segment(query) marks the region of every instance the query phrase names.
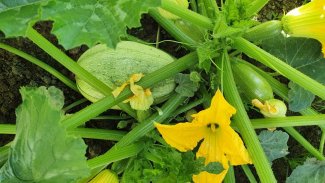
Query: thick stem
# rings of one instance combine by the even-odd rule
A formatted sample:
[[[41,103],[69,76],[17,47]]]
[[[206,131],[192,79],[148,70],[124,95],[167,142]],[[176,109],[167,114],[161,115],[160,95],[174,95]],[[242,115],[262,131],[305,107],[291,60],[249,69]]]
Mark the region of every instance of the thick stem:
[[[224,179],[224,183],[236,183],[235,174],[233,166],[230,166]]]
[[[253,174],[248,165],[241,165],[241,166],[243,170],[250,182],[251,183],[257,183],[257,182]]]
[[[253,125],[255,129],[262,128],[282,127],[286,127],[303,126],[322,125],[325,125],[325,114],[317,114],[319,115],[303,116],[293,116],[283,117],[273,118],[253,119],[251,120],[252,124]]]
[[[192,11],[188,9],[180,7],[176,3],[171,0],[162,0],[161,5],[162,8],[178,16],[183,19],[188,21],[194,24],[207,29],[210,30],[212,30],[214,26],[212,21],[208,18]]]
[[[269,0],[256,0],[252,2],[249,6],[246,11],[246,17],[250,17],[255,15],[256,14],[267,4]]]
[[[251,157],[256,168],[257,173],[261,181],[266,183],[268,182],[272,183],[276,182],[274,175],[267,158],[256,134],[248,116],[239,94],[237,90],[236,85],[232,72],[230,61],[226,52],[222,55],[225,61],[224,66],[224,78],[227,83],[224,87],[225,87],[225,95],[230,104],[231,104],[236,108],[237,112],[234,116],[234,121],[239,130],[244,141],[247,147],[247,149]]]
[[[304,148],[318,159],[321,160],[325,160],[325,157],[315,148],[297,131],[294,128],[290,127],[284,127],[283,129],[298,141]]]
[[[172,20],[169,20],[160,15],[160,14],[157,9],[153,9],[149,11],[149,13],[164,29],[168,31],[168,33],[178,41],[180,41],[183,45],[192,50],[194,50],[196,46],[197,48],[198,43],[189,36],[182,32],[175,24]]]

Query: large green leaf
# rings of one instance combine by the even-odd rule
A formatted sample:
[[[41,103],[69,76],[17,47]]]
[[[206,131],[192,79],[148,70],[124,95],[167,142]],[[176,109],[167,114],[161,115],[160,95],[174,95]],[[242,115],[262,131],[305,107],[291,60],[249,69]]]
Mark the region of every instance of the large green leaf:
[[[63,45],[66,49],[75,47],[80,45],[85,44],[91,47],[97,43],[105,43],[110,47],[115,47],[120,40],[120,37],[126,34],[126,27],[130,28],[140,26],[140,22],[141,14],[148,11],[150,7],[160,6],[160,0],[58,0],[49,4],[43,8],[43,19],[49,19],[54,21],[53,33],[57,36],[61,45]]]
[[[30,24],[32,24],[37,20],[39,19],[39,12],[40,6],[42,3],[46,3],[50,0],[4,0],[0,2],[0,30],[3,31],[6,36],[7,37],[24,36],[27,28]]]
[[[26,31],[27,27],[32,25],[39,20],[54,20],[53,30],[52,32],[56,35],[60,43],[64,48],[68,49],[85,44],[90,47],[98,43],[105,43],[110,47],[115,47],[120,40],[120,37],[126,35],[126,29],[140,26],[141,15],[149,10],[149,8],[160,6],[160,0],[17,0],[13,1],[9,0],[0,1],[0,30],[4,32],[7,37],[24,36]]]
[[[263,48],[272,54],[276,56],[295,68],[321,83],[325,84],[325,72],[324,74],[325,66],[325,60],[321,52],[321,46],[319,42],[315,40],[311,39],[301,38],[297,38],[291,37],[287,38],[281,35],[279,35],[271,39],[265,40],[262,45]],[[291,84],[291,86],[288,97],[289,97],[289,109],[297,112],[302,110],[310,106],[314,98],[312,94],[309,91],[305,90],[299,86],[295,86],[295,84]]]
[[[297,167],[288,178],[286,181],[286,183],[324,183],[325,181],[325,161],[319,161],[314,158],[310,158],[312,159],[307,159],[305,163],[302,165]]]
[[[74,182],[89,175],[89,169],[84,155],[86,151],[86,146],[81,138],[72,137],[67,135],[65,128],[60,123],[64,116],[61,110],[64,102],[62,91],[50,86],[48,90],[44,87],[39,88],[22,88],[21,91],[23,102],[16,110],[17,120],[17,127],[15,139],[11,145],[9,158],[5,165],[0,169],[0,182],[44,182],[48,183],[67,182]]]
[[[269,161],[271,162],[276,159],[286,156],[288,153],[288,148],[287,144],[289,137],[290,136],[286,133],[281,131],[276,130],[276,131],[263,130],[258,136],[264,151],[267,156]]]
[[[8,10],[20,8],[21,7],[30,5],[35,4],[46,1],[49,1],[47,0],[2,0],[0,3],[0,12],[8,11]]]

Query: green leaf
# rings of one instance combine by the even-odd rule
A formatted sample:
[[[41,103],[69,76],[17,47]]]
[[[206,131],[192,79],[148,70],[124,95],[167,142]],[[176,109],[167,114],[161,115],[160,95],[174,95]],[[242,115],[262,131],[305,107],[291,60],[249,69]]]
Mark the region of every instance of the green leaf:
[[[178,85],[175,89],[175,91],[183,96],[188,97],[193,97],[195,93],[198,89],[199,85],[197,82],[193,82],[190,77],[190,74],[182,74],[180,73],[175,76],[175,82],[179,84]]]
[[[286,183],[323,183],[325,182],[325,161],[319,161],[314,158],[309,158],[311,159],[307,159],[303,165],[297,167],[288,178],[286,181]]]
[[[221,173],[224,169],[221,163],[219,162],[211,162],[207,164],[201,171],[205,171],[209,173],[216,174],[217,174]]]
[[[289,103],[289,110],[297,112],[303,110],[310,106],[311,106],[312,103],[315,97],[315,95],[296,84],[296,83],[291,82],[290,81],[289,86],[290,89],[288,93]]]
[[[151,144],[147,143],[147,147],[136,157],[130,161],[125,171],[121,182],[124,183],[134,182],[145,183],[149,182],[156,183],[168,183],[173,182],[178,183],[191,182],[192,178],[192,175],[197,174],[204,169],[204,158],[195,159],[195,155],[192,151],[181,153],[172,148],[165,146],[155,144]],[[206,168],[209,171],[216,167],[213,163]]]
[[[4,33],[6,37],[9,37],[24,36],[28,26],[29,26],[35,23],[39,18],[40,17],[39,12],[40,6],[43,2],[45,4],[50,0],[14,0],[16,1],[10,0],[5,0],[1,2],[0,3],[0,30]]]
[[[198,48],[196,50],[198,55],[199,63],[199,68],[204,69],[207,73],[210,71],[212,59],[213,59],[219,55],[220,54],[216,51],[221,48],[218,48],[217,45],[216,41],[208,41],[198,46]]]
[[[64,116],[62,110],[64,100],[62,92],[58,89],[52,86],[48,90],[44,87],[39,88],[22,88],[20,91],[22,96],[23,102],[16,110],[17,122],[17,127],[15,139],[12,143],[8,161],[0,170],[0,182],[44,182],[48,183],[67,182],[74,182],[89,175],[89,169],[87,165],[85,154],[87,148],[82,139],[67,135],[65,128],[60,123]]]
[[[137,27],[141,25],[140,22],[141,14],[147,12],[149,8],[159,6],[160,4],[160,0],[143,0],[139,1],[129,0],[111,0],[107,1],[101,0],[58,0],[49,4],[43,8],[43,15],[42,19],[49,19],[54,21],[54,23],[52,32],[56,35],[61,45],[67,49],[75,47],[80,45],[85,44],[91,47],[98,43],[105,43],[110,47],[115,47],[120,40],[120,37],[126,35],[126,28]]]
[[[287,133],[280,131],[276,130],[276,131],[263,130],[258,136],[259,139],[261,143],[263,149],[270,162],[271,162],[276,159],[286,156],[289,152],[288,151],[287,141],[288,143],[289,136]]]
[[[290,37],[286,38],[280,35],[264,41],[263,42],[262,47],[267,51],[281,59],[293,67],[297,69],[305,74],[321,83],[325,84],[325,74],[323,73],[325,69],[325,60],[321,52],[321,46],[319,42],[315,40],[311,39]],[[313,99],[312,94],[309,92],[296,86],[295,86],[290,89],[289,94],[289,109],[293,111],[298,112],[310,106]]]
[[[8,11],[9,10],[19,8],[21,7],[30,5],[39,3],[49,1],[47,0],[2,0],[0,3],[0,12]]]

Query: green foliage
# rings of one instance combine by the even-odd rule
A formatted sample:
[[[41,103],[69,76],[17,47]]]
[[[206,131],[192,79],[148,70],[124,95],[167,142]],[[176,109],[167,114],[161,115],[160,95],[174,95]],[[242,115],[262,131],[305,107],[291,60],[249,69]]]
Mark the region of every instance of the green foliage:
[[[263,41],[263,48],[272,54],[276,56],[284,61],[288,64],[321,83],[325,84],[325,77],[324,73],[325,67],[325,60],[321,52],[321,46],[316,40],[303,38],[296,38],[292,37],[286,38],[282,35],[278,35],[270,39]],[[310,106],[314,98],[312,94],[308,91],[295,84],[290,84],[289,99],[289,109],[293,111],[298,112]]]
[[[122,183],[136,182],[143,183],[151,182],[154,183],[166,183],[173,182],[178,183],[191,182],[192,178],[192,175],[200,173],[202,171],[206,171],[212,173],[218,174],[224,170],[220,162],[212,162],[204,166],[204,158],[200,158],[196,159],[194,153],[190,151],[182,153],[170,147],[166,144],[162,145],[154,144],[152,140],[146,139],[146,146],[143,151],[136,156],[130,160],[124,171],[122,179]],[[149,134],[149,136],[159,141],[162,141],[161,137],[155,132]]]
[[[204,160],[195,160],[195,155],[191,152],[181,153],[172,148],[162,146],[158,145],[150,145],[146,150],[138,155],[138,156],[131,160],[127,168],[124,172],[122,180],[123,183],[134,182],[139,182],[144,183],[151,182],[155,183],[172,182],[177,182],[182,183],[191,181],[192,177],[191,175],[199,173],[200,168],[204,166]]]
[[[289,153],[288,150],[288,146],[287,144],[289,137],[290,136],[286,133],[281,131],[276,130],[276,131],[263,130],[258,136],[259,139],[266,155],[267,155],[269,162],[271,162],[276,159],[281,158],[285,156]]]
[[[315,98],[315,95],[301,87],[295,83],[294,82],[290,82],[288,85],[290,89],[289,93],[288,91],[289,103],[289,109],[296,112],[300,111],[310,106]]]
[[[209,41],[202,44],[198,47],[196,51],[197,51],[199,62],[199,67],[200,69],[204,69],[208,74],[209,72],[211,67],[211,63],[212,59],[216,58],[219,54],[218,55],[216,45],[213,41]]]
[[[0,30],[4,32],[7,37],[24,36],[26,30],[29,25],[33,25],[37,20],[54,20],[53,30],[52,32],[56,35],[60,44],[66,49],[70,49],[85,44],[91,47],[99,42],[105,43],[110,47],[115,47],[120,40],[120,37],[126,35],[126,27],[131,28],[140,26],[140,22],[141,14],[148,11],[149,7],[155,7],[160,5],[160,0],[150,0],[136,1],[128,0],[108,1],[86,0],[51,0],[44,1],[38,0],[19,0],[11,2],[7,0],[0,5]]]
[[[64,182],[74,182],[89,175],[89,170],[86,162],[86,158],[84,155],[86,151],[86,146],[81,138],[68,136],[64,128],[60,123],[64,116],[61,110],[64,102],[63,95],[59,89],[51,87],[47,90],[44,86],[39,88],[22,88],[20,91],[24,102],[16,109],[17,121],[17,130],[15,138],[12,143],[8,161],[0,170],[0,182],[45,182],[49,183]]]
[[[175,82],[179,84],[178,85],[175,89],[175,91],[183,96],[188,97],[193,97],[195,93],[198,89],[199,87],[199,83],[192,80],[191,79],[190,74],[182,74],[180,73],[175,76]]]
[[[300,182],[307,183],[324,183],[325,181],[325,161],[319,161],[314,158],[309,158],[311,159],[307,159],[303,165],[297,167],[288,178],[287,177],[286,183],[302,183]]]

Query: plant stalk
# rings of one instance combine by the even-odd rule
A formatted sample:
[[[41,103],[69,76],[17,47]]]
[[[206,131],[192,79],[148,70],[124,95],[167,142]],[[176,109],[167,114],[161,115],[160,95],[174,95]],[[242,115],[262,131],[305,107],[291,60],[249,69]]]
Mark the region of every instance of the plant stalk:
[[[162,0],[161,3],[161,7],[166,10],[178,16],[183,19],[188,21],[194,24],[207,29],[210,30],[212,30],[214,26],[212,21],[208,18],[199,14],[188,9],[184,8],[181,7],[171,0]]]
[[[247,9],[245,13],[246,17],[250,17],[255,15],[267,4],[269,0],[256,0],[252,2]]]
[[[226,49],[223,54],[224,66],[224,78],[227,83],[224,87],[225,91],[225,95],[230,104],[231,104],[236,108],[237,112],[234,116],[234,121],[239,130],[244,141],[247,147],[249,153],[256,168],[257,173],[261,181],[267,183],[272,183],[276,182],[273,172],[271,168],[268,160],[260,143],[256,133],[255,132],[248,116],[237,89],[232,72],[230,61],[227,54]]]

